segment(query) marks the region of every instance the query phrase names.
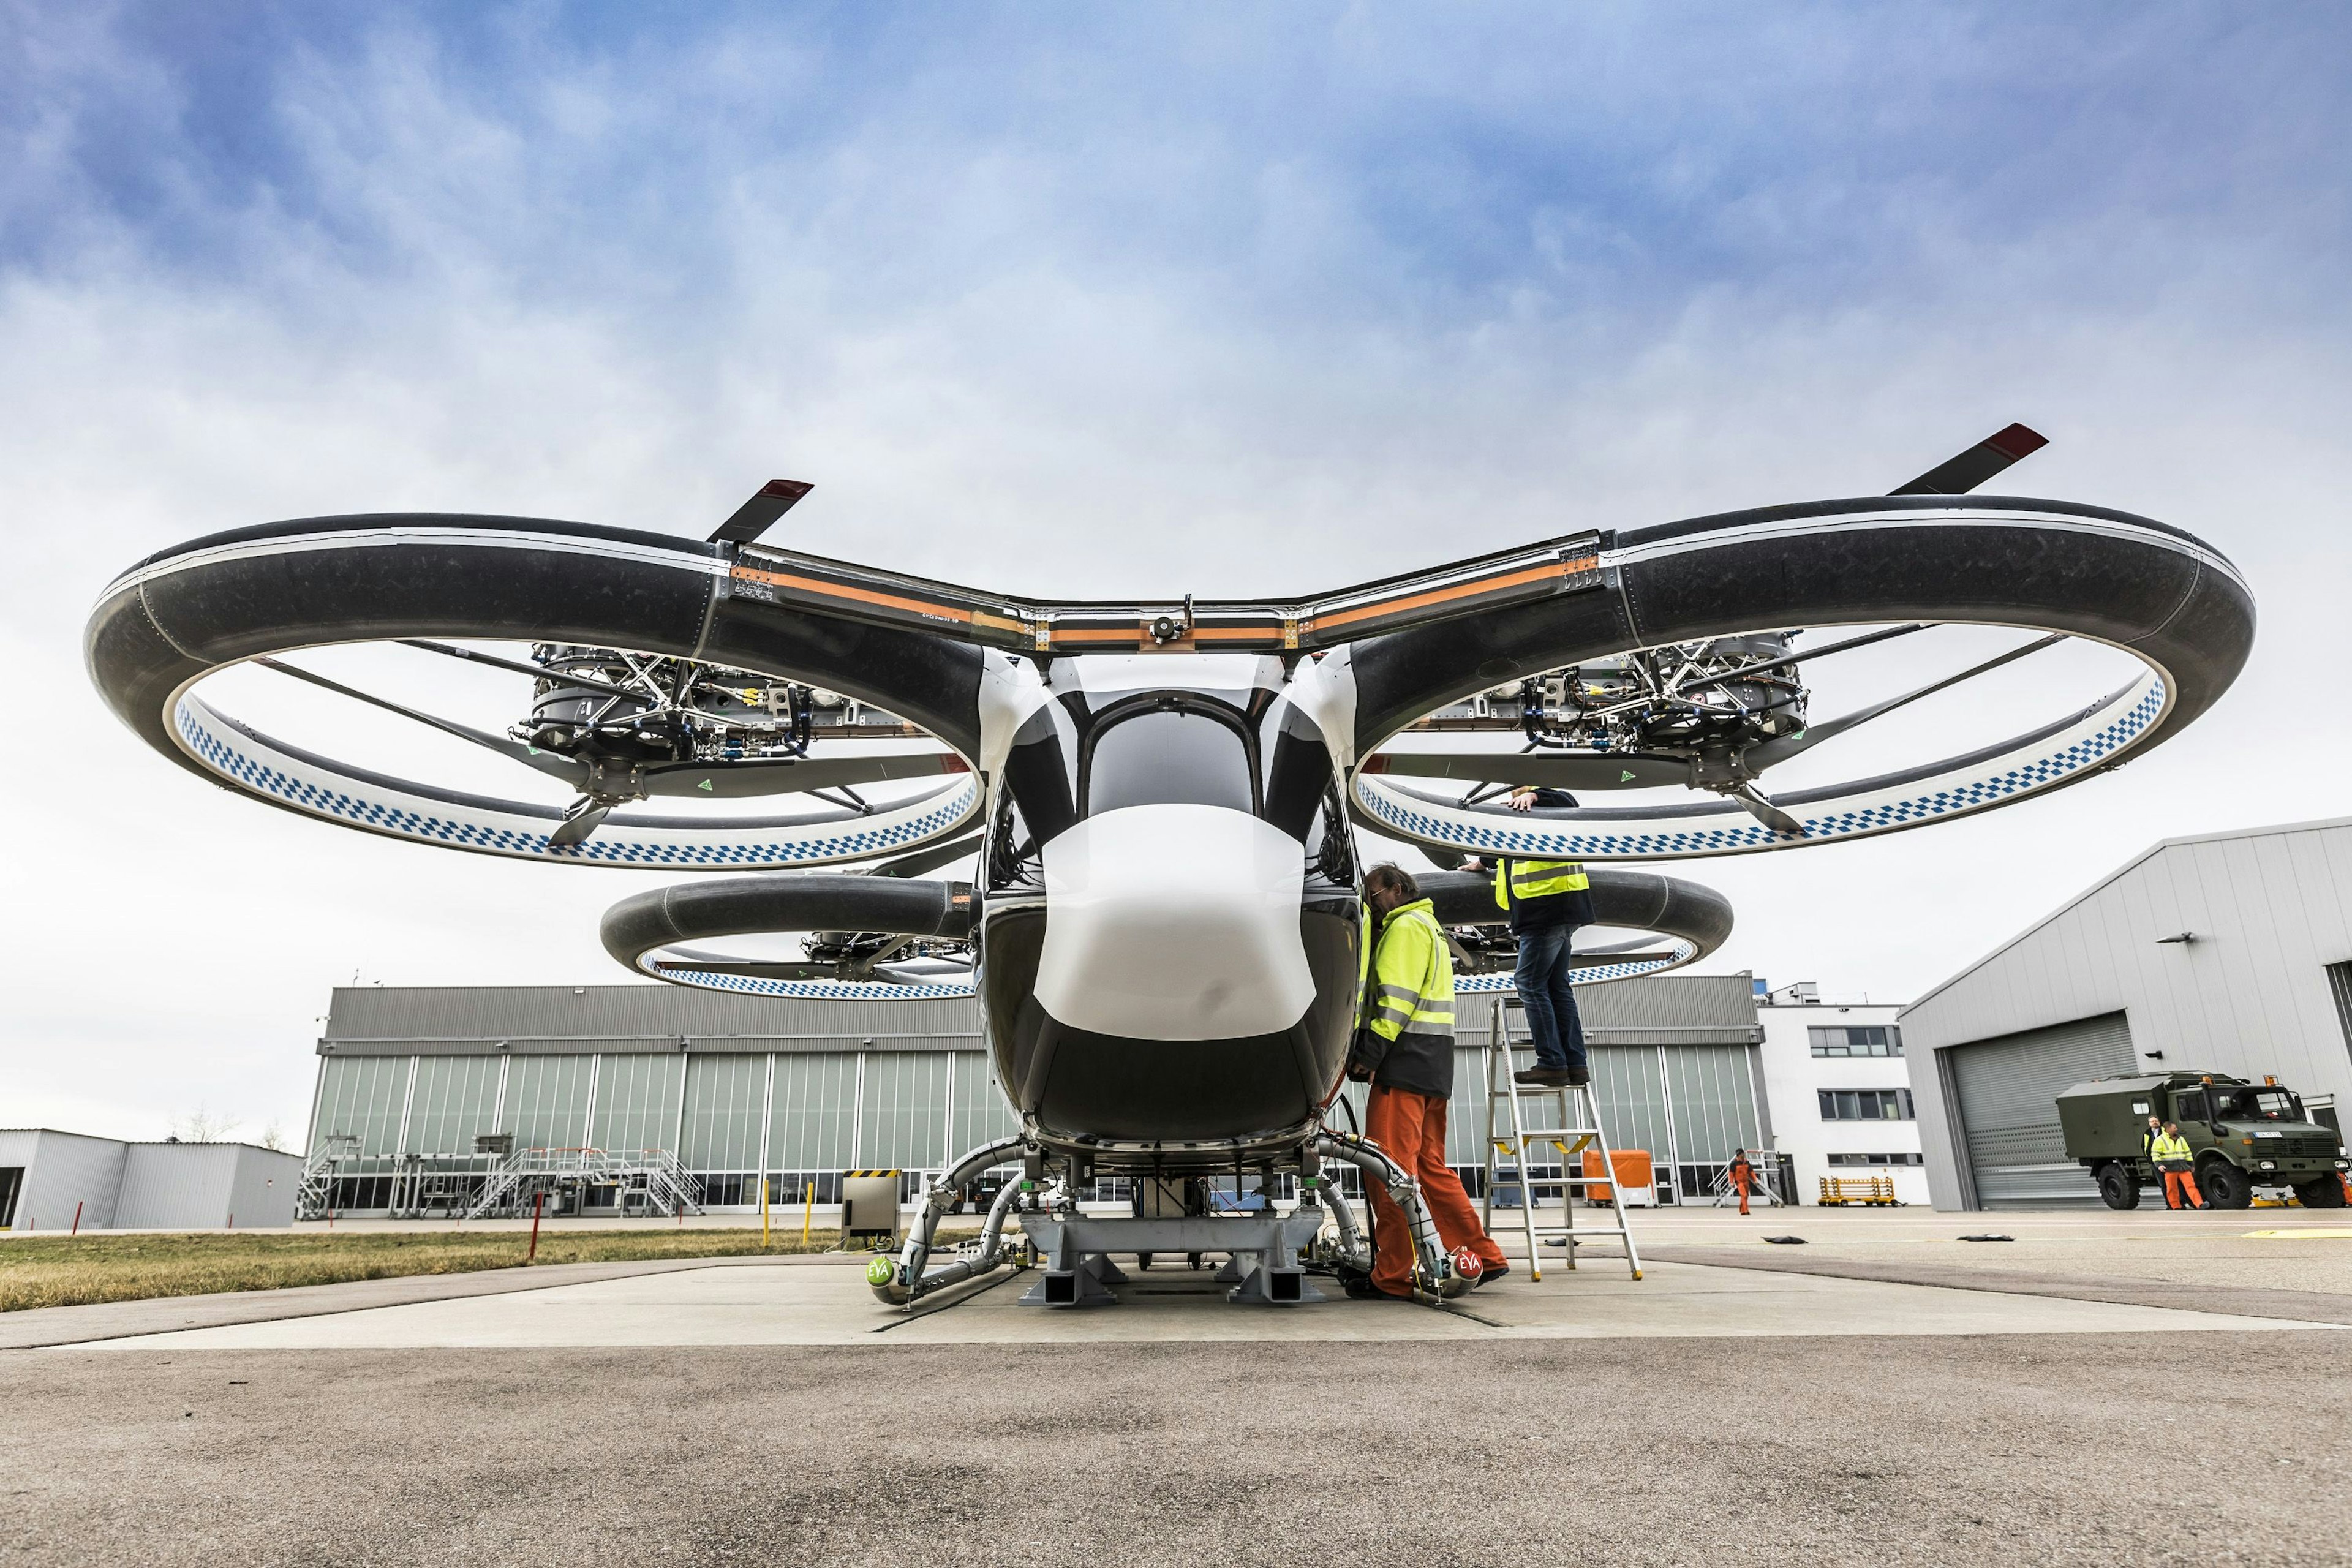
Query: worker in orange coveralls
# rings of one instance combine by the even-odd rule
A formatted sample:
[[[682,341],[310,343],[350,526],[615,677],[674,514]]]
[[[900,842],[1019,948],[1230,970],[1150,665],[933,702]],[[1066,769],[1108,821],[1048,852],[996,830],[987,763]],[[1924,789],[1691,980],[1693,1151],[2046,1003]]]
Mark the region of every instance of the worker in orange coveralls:
[[[1511,1272],[1501,1250],[1485,1232],[1459,1177],[1445,1163],[1447,1114],[1454,1071],[1454,973],[1446,936],[1410,874],[1386,864],[1369,871],[1364,884],[1374,943],[1370,955],[1363,1015],[1351,1048],[1348,1076],[1370,1083],[1364,1133],[1416,1179],[1439,1237],[1450,1253],[1474,1256],[1479,1268],[1475,1286],[1496,1282]],[[1415,1253],[1409,1221],[1378,1182],[1368,1182],[1366,1190],[1377,1221],[1373,1274],[1347,1283],[1350,1298],[1411,1300]]]
[[[1739,1212],[1743,1216],[1750,1215],[1749,1197],[1756,1173],[1745,1151],[1738,1151],[1727,1173],[1732,1187],[1738,1192],[1739,1202]]]
[[[2151,1142],[2150,1154],[2155,1167],[2162,1173],[2168,1209],[2179,1210],[2184,1207],[2201,1209],[2207,1206],[2194,1180],[2191,1147],[2179,1134],[2177,1122],[2167,1121],[2161,1134]],[[2181,1201],[2185,1191],[2186,1204]]]

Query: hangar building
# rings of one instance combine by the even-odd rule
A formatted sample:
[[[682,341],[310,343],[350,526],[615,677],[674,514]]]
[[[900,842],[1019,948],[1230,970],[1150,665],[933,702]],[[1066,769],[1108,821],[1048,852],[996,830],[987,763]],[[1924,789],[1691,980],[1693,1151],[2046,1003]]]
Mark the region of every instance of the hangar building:
[[[2327,1120],[2352,1092],[2352,818],[2167,839],[1906,1008],[1899,1019],[1933,1203],[1943,1209],[2097,1204],[2089,1173],[2066,1160],[2053,1097],[2072,1084],[2104,1076],[2195,1068],[2253,1079],[2274,1073]]]
[[[481,1192],[506,1151],[629,1151],[677,1177],[707,1210],[757,1209],[763,1181],[772,1203],[835,1202],[841,1171],[881,1167],[924,1173],[1016,1128],[991,1074],[975,1001],[777,1000],[645,984],[572,987],[347,988],[336,991],[322,1039],[309,1142],[311,1193],[338,1213],[435,1213]],[[1664,976],[1617,982],[1580,992],[1612,1144],[1652,1152],[1664,1202],[1702,1197],[1736,1148],[1767,1146],[1771,1132],[1756,1050],[1762,1036],[1748,976]],[[1464,998],[1450,1160],[1483,1176],[1481,1057],[1493,1005]],[[585,1197],[589,1211],[631,1204],[625,1188]]]
[[[302,1160],[282,1152],[240,1142],[126,1142],[48,1129],[0,1129],[0,1230],[67,1232],[75,1229],[185,1229],[286,1226],[293,1217]]]

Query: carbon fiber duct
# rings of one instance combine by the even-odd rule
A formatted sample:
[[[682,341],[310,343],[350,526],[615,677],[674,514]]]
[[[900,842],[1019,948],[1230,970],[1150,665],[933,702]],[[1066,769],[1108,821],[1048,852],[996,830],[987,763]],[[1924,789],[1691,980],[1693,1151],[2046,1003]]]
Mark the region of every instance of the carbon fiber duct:
[[[970,932],[973,910],[970,883],[838,873],[746,876],[687,883],[633,896],[613,906],[602,920],[600,935],[608,953],[631,970],[646,973],[641,961],[651,952],[673,943],[738,935],[835,930],[963,940]]]
[[[1891,496],[1752,509],[1602,536],[1598,585],[1363,640],[1350,646],[1360,755],[1428,712],[1496,685],[1626,650],[1769,628],[1912,621],[1983,623],[2093,637],[2129,649],[2163,671],[2170,690],[2166,713],[2136,749],[2155,745],[2201,715],[2232,682],[2250,653],[2256,615],[2250,591],[2221,555],[2185,531],[2126,512],[2067,502],[1979,496]]]
[[[1672,877],[1597,866],[1587,868],[1596,924],[1642,930],[1693,942],[1698,950],[1688,963],[1706,957],[1728,939],[1735,920],[1729,900],[1710,887]],[[1491,875],[1464,871],[1416,872],[1414,879],[1441,925],[1498,925],[1508,919],[1496,903]]]

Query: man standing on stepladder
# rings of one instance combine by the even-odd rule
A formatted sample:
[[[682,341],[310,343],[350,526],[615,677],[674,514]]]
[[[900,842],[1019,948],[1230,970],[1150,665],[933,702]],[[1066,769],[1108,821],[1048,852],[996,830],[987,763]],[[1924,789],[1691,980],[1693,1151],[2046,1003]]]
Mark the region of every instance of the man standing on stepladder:
[[[1494,863],[1496,904],[1510,913],[1510,930],[1518,942],[1514,984],[1524,1007],[1537,1064],[1514,1075],[1519,1084],[1534,1087],[1581,1086],[1589,1082],[1588,1057],[1572,985],[1571,946],[1574,930],[1593,921],[1588,877],[1580,862],[1504,858]],[[1525,811],[1538,807],[1574,807],[1578,802],[1567,792],[1548,787],[1515,790],[1507,803],[1512,809]]]

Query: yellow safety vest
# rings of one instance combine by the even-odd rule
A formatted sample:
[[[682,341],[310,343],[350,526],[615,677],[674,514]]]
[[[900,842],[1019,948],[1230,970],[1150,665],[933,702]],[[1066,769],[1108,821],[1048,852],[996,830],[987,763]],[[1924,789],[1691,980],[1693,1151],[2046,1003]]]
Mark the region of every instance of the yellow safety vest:
[[[1402,1035],[1441,1037],[1451,1045],[1454,1025],[1453,963],[1444,932],[1435,921],[1430,900],[1423,899],[1396,909],[1384,920],[1364,999],[1363,1024],[1375,1035],[1392,1043]]]
[[[1497,864],[1493,879],[1497,907],[1508,910],[1515,902],[1589,889],[1590,879],[1583,867],[1579,862],[1528,859],[1505,859]]]
[[[2160,1165],[2168,1162],[2189,1162],[2191,1158],[2191,1148],[2186,1139],[2177,1134],[2158,1135],[2150,1143],[2150,1159]]]

